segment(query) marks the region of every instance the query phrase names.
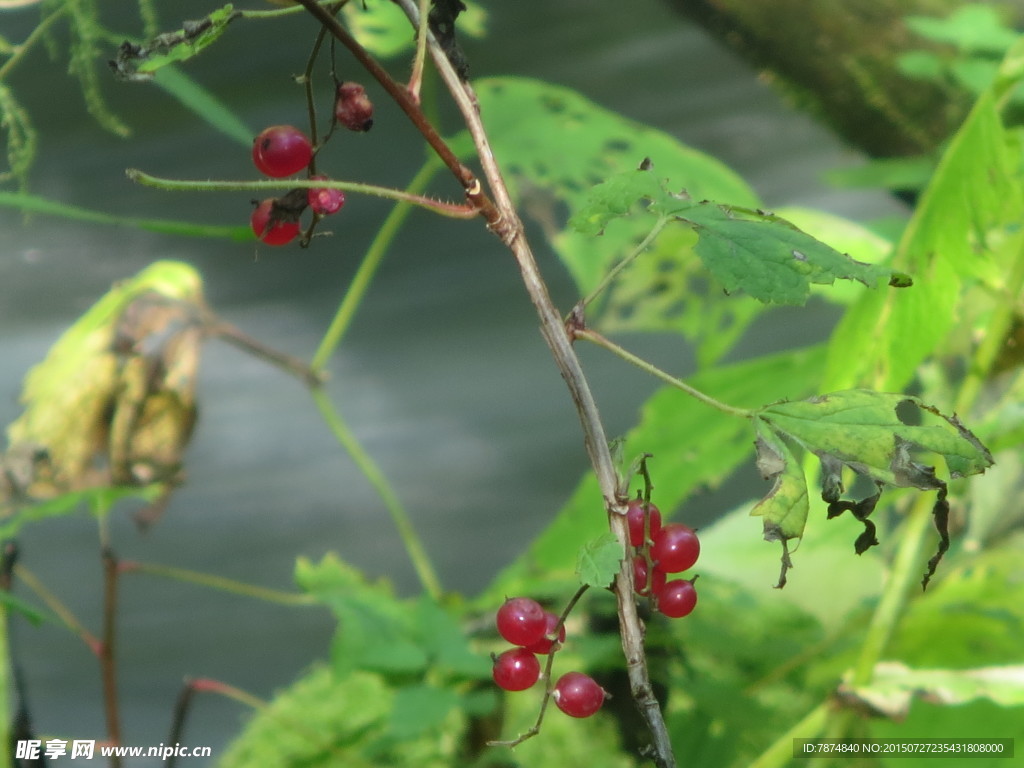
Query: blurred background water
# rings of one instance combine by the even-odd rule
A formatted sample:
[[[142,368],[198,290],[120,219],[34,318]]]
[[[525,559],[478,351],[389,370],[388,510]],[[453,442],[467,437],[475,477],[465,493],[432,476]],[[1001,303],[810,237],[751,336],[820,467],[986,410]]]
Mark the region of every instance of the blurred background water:
[[[448,589],[474,594],[544,526],[572,490],[586,465],[578,424],[510,258],[483,228],[415,213],[396,243],[332,368],[330,392],[409,510]],[[119,556],[203,571],[288,590],[296,555],[318,558],[332,549],[373,577],[388,577],[402,594],[416,591],[415,577],[381,502],[328,434],[302,384],[216,340],[205,348],[199,426],[187,456],[188,480],[157,527],[141,536],[126,515],[115,513],[114,542]],[[753,185],[769,207],[799,202],[862,220],[893,213],[898,206],[881,193],[837,191],[822,182],[822,171],[860,162],[822,129],[788,107],[747,68],[656,0],[636,0],[627,7],[612,0],[488,3],[490,36],[464,43],[474,76],[518,74],[569,85],[602,105],[662,129],[731,165]],[[312,354],[362,254],[387,211],[385,204],[352,196],[332,226],[334,237],[306,250],[179,238],[0,210],[0,421],[16,418],[21,378],[65,328],[116,280],[159,258],[187,259],[204,273],[209,301],[225,318],[270,345],[307,359]],[[134,186],[123,177],[127,166],[179,178],[252,178],[249,151],[197,120],[153,86],[104,83],[104,93],[134,133],[127,141],[104,132],[86,115],[78,89],[59,64],[37,54],[11,80],[41,131],[40,156],[32,176],[32,193],[121,215],[244,224],[251,209],[246,194],[175,194]],[[173,702],[185,675],[214,677],[267,697],[327,652],[333,622],[322,611],[275,606],[143,575],[122,579],[118,654],[126,743],[150,746],[166,740]],[[303,68],[315,28],[307,18],[237,24],[187,71],[236,110],[255,133],[267,124],[304,122],[303,95],[289,77]],[[98,667],[82,643],[58,626],[17,623],[14,634],[38,731],[85,739],[103,734]],[[32,526],[20,539],[23,560],[91,629],[99,629],[102,581],[94,522],[83,514]],[[330,159],[332,176],[403,186],[418,168],[422,149],[402,116],[378,99],[378,119],[370,135],[341,137]],[[628,430],[654,382],[613,359],[588,349],[585,360],[611,435]],[[186,742],[222,750],[246,715],[235,703],[202,696],[192,712]],[[799,312],[775,312],[746,339],[747,347],[798,344],[825,336],[831,313],[818,307],[815,323]],[[628,345],[680,375],[689,371],[690,353],[678,339],[637,337]],[[542,265],[557,301],[566,309],[575,298],[565,272],[538,240]],[[705,498],[693,513],[709,519],[752,493],[734,486]],[[0,34],[20,40],[37,18],[32,9],[0,14]],[[162,12],[165,27],[206,14],[216,4],[185,0]],[[109,0],[104,10],[107,20],[132,19],[133,2]]]

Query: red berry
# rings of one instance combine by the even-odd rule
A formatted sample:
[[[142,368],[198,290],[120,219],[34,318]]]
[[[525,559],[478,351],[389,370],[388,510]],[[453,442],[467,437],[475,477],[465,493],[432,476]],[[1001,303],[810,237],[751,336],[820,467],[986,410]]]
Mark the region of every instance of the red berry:
[[[543,640],[546,629],[545,611],[537,602],[529,598],[518,597],[508,599],[498,611],[496,618],[497,629],[503,638],[514,645],[525,646],[530,646]]]
[[[337,121],[351,130],[356,131],[368,131],[373,125],[373,106],[362,85],[352,82],[345,82],[338,85],[336,90],[335,113]]]
[[[699,557],[700,549],[699,541],[694,531],[687,526],[679,523],[671,523],[664,526],[654,538],[651,550],[651,557],[659,569],[667,573],[676,573],[684,571],[693,566]]]
[[[495,683],[504,690],[511,691],[525,690],[535,684],[539,678],[540,672],[540,665],[535,655],[524,648],[514,648],[504,652],[495,659],[492,674]]]
[[[640,546],[645,542],[644,531],[644,502],[640,499],[633,499],[628,502],[626,515],[630,534],[630,543],[634,546]],[[648,534],[652,538],[661,530],[662,524],[660,510],[652,503],[648,503],[649,529]]]
[[[298,221],[279,218],[279,211],[275,211],[275,199],[269,198],[259,203],[251,215],[251,228],[258,239],[269,245],[283,245],[294,239],[300,231],[300,225]]]
[[[568,672],[558,680],[553,693],[553,697],[558,708],[565,713],[573,717],[582,718],[593,715],[602,706],[606,693],[589,675],[578,672]]]
[[[327,188],[309,188],[307,194],[308,204],[316,214],[325,215],[336,213],[345,204],[345,196],[342,190]],[[323,175],[311,176],[311,180],[327,180],[327,176]]]
[[[666,573],[658,568],[653,568],[653,577],[648,589],[648,565],[645,558],[641,555],[637,555],[633,559],[634,587],[636,592],[641,595],[652,594],[657,595],[665,585],[666,579]]]
[[[258,170],[268,176],[279,178],[292,175],[307,167],[312,158],[312,149],[310,141],[303,132],[292,126],[283,125],[268,127],[253,140],[252,154],[254,163]]]
[[[544,636],[537,642],[526,646],[526,649],[534,653],[541,654],[549,654],[555,642],[555,627],[558,626],[559,616],[553,613],[545,611],[545,627]],[[560,644],[564,642],[566,636],[566,632],[564,624],[558,628],[557,641]]]
[[[686,616],[693,611],[697,602],[697,594],[692,581],[686,580],[673,580],[666,584],[656,598],[657,609],[663,614],[671,618],[678,618]]]

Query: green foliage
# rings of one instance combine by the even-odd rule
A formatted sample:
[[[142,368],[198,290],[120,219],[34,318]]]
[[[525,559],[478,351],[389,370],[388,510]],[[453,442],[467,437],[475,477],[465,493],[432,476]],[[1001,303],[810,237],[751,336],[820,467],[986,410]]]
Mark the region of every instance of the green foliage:
[[[923,451],[943,457],[951,479],[981,473],[993,463],[991,454],[970,431],[953,418],[947,417],[911,396],[854,390],[813,397],[803,401],[777,403],[758,410],[755,416],[758,467],[764,477],[774,482],[767,496],[754,507],[751,514],[764,517],[764,539],[783,542],[783,568],[779,586],[784,586],[789,563],[787,541],[802,536],[808,512],[808,490],[803,470],[787,444],[793,442],[819,458],[822,469],[822,498],[829,503],[829,517],[850,510],[866,529],[854,544],[858,555],[877,543],[874,523],[868,520],[884,485],[939,491],[934,512],[942,543],[925,577],[927,583],[948,543],[946,483],[936,476],[935,468],[921,463],[917,454]],[[875,483],[877,492],[856,503],[840,499],[845,489],[842,469],[846,468]]]
[[[940,82],[951,82],[975,95],[979,95],[992,84],[998,72],[1000,61],[1017,39],[1017,34],[1003,23],[997,10],[989,5],[969,3],[956,7],[948,17],[908,16],[905,20],[907,27],[923,38],[949,46],[953,52],[944,56],[932,51],[917,50],[908,52],[898,58],[898,67],[903,73],[921,79]]]
[[[799,305],[807,301],[811,284],[831,284],[837,279],[853,279],[873,287],[883,279],[904,288],[910,282],[906,277],[894,275],[885,268],[853,260],[800,230],[786,220],[767,212],[734,207],[705,200],[694,201],[688,191],[670,192],[667,183],[658,179],[649,168],[619,173],[595,187],[584,204],[573,213],[570,224],[583,234],[601,235],[610,221],[630,214],[638,202],[644,202],[641,212],[662,221],[673,221],[692,229],[697,237],[691,248],[727,294],[743,291],[762,302]]]
[[[391,58],[414,49],[415,40],[410,31],[408,19],[396,3],[376,1],[368,3],[347,3],[341,10],[350,31],[367,50],[382,58]],[[480,39],[486,34],[487,11],[478,3],[467,0],[457,20],[457,33]]]
[[[240,13],[229,3],[199,20],[186,22],[181,29],[161,34],[140,45],[125,41],[120,47],[111,65],[118,77],[128,80],[148,80],[159,70],[174,63],[187,60],[200,53],[220,37],[230,22],[239,17]]]
[[[596,538],[588,542],[580,549],[577,560],[576,572],[582,585],[602,588],[611,585],[619,571],[620,564],[623,558],[622,548],[614,535],[610,532],[606,531]]]
[[[38,140],[37,134],[28,114],[21,106],[10,88],[0,81],[0,130],[5,134],[6,140],[7,170],[0,173],[0,183],[9,179],[16,180],[21,188],[26,187],[28,172],[36,155]]]

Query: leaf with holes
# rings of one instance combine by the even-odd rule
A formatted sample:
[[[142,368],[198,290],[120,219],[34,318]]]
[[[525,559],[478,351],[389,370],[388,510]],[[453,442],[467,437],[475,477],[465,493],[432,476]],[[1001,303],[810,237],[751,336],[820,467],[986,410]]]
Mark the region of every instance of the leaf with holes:
[[[858,390],[849,390],[792,402],[777,403],[760,408],[754,416],[758,440],[758,465],[766,479],[774,480],[773,489],[754,511],[764,517],[765,539],[781,541],[784,549],[781,585],[788,565],[787,541],[802,536],[806,499],[796,492],[800,481],[789,444],[800,445],[820,458],[822,469],[822,499],[829,504],[828,514],[830,518],[849,510],[866,528],[854,545],[858,554],[877,543],[874,524],[868,519],[885,485],[938,491],[933,513],[940,540],[938,551],[929,562],[922,584],[926,586],[949,544],[947,486],[932,467],[919,461],[919,453],[938,454],[944,461],[951,479],[983,472],[993,461],[988,449],[953,416],[949,418],[913,396]],[[844,466],[875,483],[877,492],[859,501],[840,498],[845,490],[842,475]]]
[[[648,168],[615,174],[592,189],[586,203],[577,210],[569,223],[581,233],[595,235],[603,233],[611,220],[638,213],[677,222],[693,230],[698,235],[693,250],[727,293],[743,291],[762,302],[800,305],[807,301],[811,284],[832,284],[836,279],[856,280],[872,287],[887,281],[891,286],[902,287],[910,284],[909,278],[881,266],[857,261],[818,240],[784,219],[767,212],[703,201],[695,202],[685,191],[671,192],[668,186]]]
[[[109,63],[116,76],[127,81],[149,81],[157,70],[172,63],[189,59],[201,52],[221,36],[230,22],[242,15],[231,4],[227,4],[199,20],[184,22],[181,29],[161,34],[141,45],[126,40],[119,47],[116,58]]]

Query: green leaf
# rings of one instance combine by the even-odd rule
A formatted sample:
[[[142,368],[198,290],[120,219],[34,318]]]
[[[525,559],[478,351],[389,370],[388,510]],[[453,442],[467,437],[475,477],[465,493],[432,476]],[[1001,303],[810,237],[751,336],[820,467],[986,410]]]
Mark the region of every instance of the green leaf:
[[[909,713],[911,702],[915,697],[946,705],[960,705],[979,699],[987,699],[1001,706],[1012,707],[1024,706],[1024,665],[988,667],[962,670],[938,669],[914,669],[898,662],[883,662],[874,667],[871,684],[860,686],[842,685],[841,693],[865,704],[873,710],[891,718],[903,718]]]
[[[918,278],[911,291],[865,292],[839,323],[831,339],[824,387],[835,390],[868,385],[881,390],[896,391],[904,389],[923,360],[942,351],[958,320],[964,281],[980,282],[996,296],[1003,292],[1024,238],[1018,219],[1024,200],[1019,170],[1019,152],[1001,122],[994,90],[989,90],[979,99],[963,126],[951,140],[898,246],[891,265]],[[995,87],[1008,88],[1020,81],[1021,73],[1010,69],[1006,80]]]
[[[447,611],[428,595],[424,594],[418,600],[415,611],[414,630],[417,634],[421,646],[429,658],[432,667],[448,671],[460,676],[476,679],[490,679],[492,664],[486,657],[472,649],[462,628],[453,615]]]
[[[110,62],[112,69],[119,78],[132,81],[145,81],[151,79],[156,71],[172,63],[188,60],[201,52],[221,36],[229,23],[240,16],[241,12],[236,11],[230,3],[198,20],[185,22],[182,28],[175,31],[161,34],[141,45],[126,41],[119,47],[116,59]]]
[[[603,588],[610,585],[619,571],[621,562],[623,558],[623,550],[616,537],[610,532],[606,532],[585,544],[578,553],[576,572],[582,585]]]
[[[809,508],[807,482],[801,464],[796,460],[789,447],[780,437],[758,420],[755,424],[756,434],[757,467],[764,479],[772,481],[773,486],[766,496],[754,506],[749,514],[764,517],[764,539],[768,541],[781,541],[784,549],[783,569],[777,586],[781,588],[786,582],[786,569],[791,566],[785,544],[788,540],[802,536],[806,522]]]
[[[980,473],[992,464],[991,454],[979,440],[954,417],[947,417],[912,396],[853,390],[812,397],[802,401],[776,403],[757,410],[754,427],[758,435],[758,465],[765,477],[775,482],[769,494],[754,510],[764,517],[765,539],[782,541],[783,563],[779,586],[784,585],[789,564],[787,541],[801,536],[806,515],[806,484],[785,441],[793,441],[820,458],[822,469],[822,498],[829,503],[829,518],[848,510],[864,524],[864,531],[854,544],[858,555],[877,543],[874,524],[869,519],[884,485],[938,491],[933,513],[940,536],[939,550],[929,563],[924,582],[925,586],[949,544],[947,486],[932,467],[921,463],[916,455],[922,451],[942,456],[952,479]],[[878,492],[859,501],[844,500],[843,466],[875,482]]]
[[[958,8],[946,18],[939,18],[915,15],[906,17],[904,23],[917,34],[937,42],[952,44],[962,51],[991,53],[1001,57],[1017,39],[1017,32],[1003,23],[995,9],[986,5],[970,3]]]
[[[592,189],[585,203],[569,221],[579,232],[592,235],[602,234],[611,220],[637,213],[676,221],[694,231],[698,237],[692,248],[727,293],[743,291],[763,302],[801,305],[807,301],[811,284],[831,284],[837,279],[853,279],[873,287],[885,280],[892,282],[891,270],[881,266],[856,261],[802,231],[785,219],[767,212],[734,207],[707,201],[694,202],[686,191],[669,192],[670,181],[662,181],[652,170],[640,169],[616,174]]]
[[[380,58],[390,58],[415,49],[415,32],[402,9],[395,2],[378,2],[371,3],[348,3],[342,9],[346,24],[353,35],[363,47]],[[463,34],[473,38],[482,38],[486,33],[487,11],[478,3],[471,0],[465,0],[463,9],[458,15],[456,27],[459,35]]]
[[[404,687],[396,690],[390,717],[389,735],[395,739],[404,740],[420,736],[441,726],[450,713],[460,702],[460,696],[451,688],[441,688],[427,684]]]
[[[785,220],[770,214],[704,202],[679,212],[679,219],[698,233],[696,252],[728,293],[742,290],[762,302],[801,305],[806,302],[812,284],[831,284],[837,279],[857,280],[872,288],[887,282],[901,287],[907,284],[885,267],[856,261],[803,232]]]
[[[396,599],[387,583],[369,584],[360,572],[340,560],[331,552],[317,565],[302,557],[296,563],[296,583],[329,606],[338,618],[339,624],[332,646],[332,656],[335,669],[340,676],[361,668],[404,673],[421,671],[427,666],[428,658],[416,635],[413,619],[407,605]]]

